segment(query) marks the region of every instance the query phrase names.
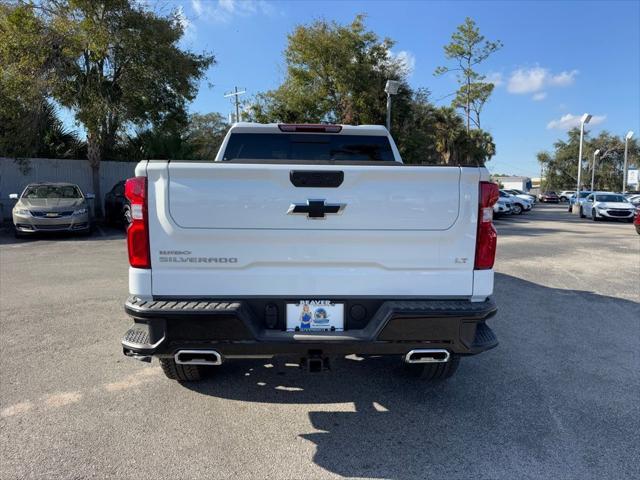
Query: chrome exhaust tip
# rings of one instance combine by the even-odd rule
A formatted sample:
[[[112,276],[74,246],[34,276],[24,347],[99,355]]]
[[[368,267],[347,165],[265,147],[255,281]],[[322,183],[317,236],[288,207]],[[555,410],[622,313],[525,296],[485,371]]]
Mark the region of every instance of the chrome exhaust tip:
[[[188,365],[222,365],[222,357],[217,351],[211,350],[179,350],[174,356],[175,361],[177,364]]]
[[[449,351],[445,349],[416,349],[408,352],[404,358],[405,362],[410,364],[421,363],[445,363],[449,361],[450,357]]]

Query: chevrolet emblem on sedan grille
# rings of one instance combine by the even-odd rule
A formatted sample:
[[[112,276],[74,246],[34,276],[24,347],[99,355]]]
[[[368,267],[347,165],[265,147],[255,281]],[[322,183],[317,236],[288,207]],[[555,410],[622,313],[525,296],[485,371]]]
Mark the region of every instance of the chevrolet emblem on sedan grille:
[[[327,214],[341,214],[346,206],[345,204],[335,204],[325,203],[325,200],[313,200],[309,199],[305,204],[291,204],[287,212],[289,214],[296,214],[307,215],[307,219],[325,219]]]

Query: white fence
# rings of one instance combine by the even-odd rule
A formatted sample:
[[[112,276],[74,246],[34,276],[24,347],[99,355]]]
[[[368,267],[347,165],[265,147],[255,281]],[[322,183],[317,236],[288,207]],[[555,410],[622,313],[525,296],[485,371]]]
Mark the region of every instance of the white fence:
[[[0,204],[2,208],[1,215],[8,217],[15,201],[8,198],[10,193],[21,193],[27,184],[35,182],[69,182],[77,184],[84,193],[93,193],[91,168],[86,160],[73,160],[45,159],[39,158],[24,160],[19,163],[10,158],[0,157]],[[134,176],[135,162],[121,162],[103,161],[100,168],[100,182],[102,198],[119,181]]]

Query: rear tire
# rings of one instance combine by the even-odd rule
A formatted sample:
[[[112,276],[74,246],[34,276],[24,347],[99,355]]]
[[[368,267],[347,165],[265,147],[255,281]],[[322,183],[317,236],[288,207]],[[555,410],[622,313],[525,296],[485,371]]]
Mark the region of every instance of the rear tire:
[[[122,226],[123,224],[125,230],[127,229],[132,220],[130,207],[127,204],[123,209],[121,213],[121,218]]]
[[[405,371],[411,376],[415,378],[420,378],[426,380],[444,380],[453,376],[457,370],[460,362],[460,356],[452,355],[447,363],[432,363],[412,364],[404,363]]]
[[[203,368],[199,365],[187,365],[177,364],[173,358],[160,358],[160,364],[164,373],[167,378],[181,382],[188,382],[201,380],[203,377]]]

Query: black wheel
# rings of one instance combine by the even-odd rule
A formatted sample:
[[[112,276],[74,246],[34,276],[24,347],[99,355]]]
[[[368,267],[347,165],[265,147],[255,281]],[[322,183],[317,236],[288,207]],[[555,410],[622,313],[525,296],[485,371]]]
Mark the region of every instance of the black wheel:
[[[599,220],[599,218],[597,216],[595,209],[592,209],[591,215],[592,219],[594,222]]]
[[[581,206],[580,209],[580,218],[586,218],[586,215],[585,215],[583,210]]]
[[[14,236],[16,239],[23,238],[26,236],[21,232],[16,229],[14,229]]]
[[[460,357],[452,355],[447,363],[424,363],[410,364],[404,363],[405,370],[410,376],[427,380],[442,380],[447,379],[453,376],[457,370],[460,362]]]
[[[162,369],[167,378],[181,382],[197,381],[202,379],[203,375],[203,366],[199,365],[187,365],[177,364],[173,358],[160,358],[160,364]]]
[[[516,203],[517,204],[514,204],[512,213],[518,215],[522,214],[523,210],[521,205]]]
[[[130,208],[127,204],[123,209],[122,212],[121,217],[123,225],[126,229],[131,222],[132,221]]]

